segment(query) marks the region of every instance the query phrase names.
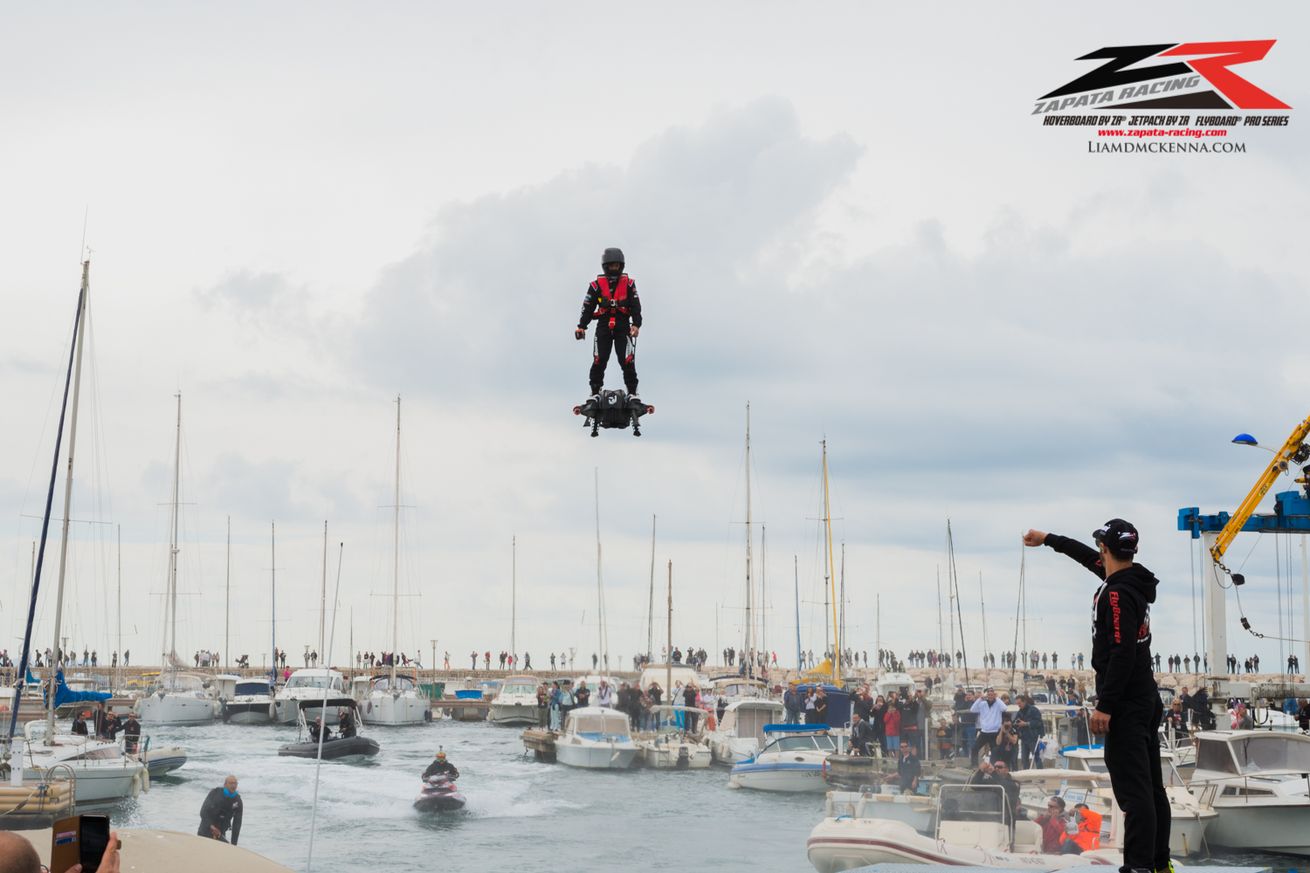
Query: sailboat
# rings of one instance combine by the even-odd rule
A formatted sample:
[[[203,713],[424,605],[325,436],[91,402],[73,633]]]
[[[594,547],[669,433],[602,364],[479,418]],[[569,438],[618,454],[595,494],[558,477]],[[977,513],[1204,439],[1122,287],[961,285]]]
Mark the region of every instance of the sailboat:
[[[538,681],[530,675],[515,675],[507,678],[490,705],[487,720],[492,724],[504,726],[531,726],[539,724],[539,713],[537,695]],[[511,597],[511,652],[516,652],[516,536],[512,541]]]
[[[58,671],[51,665],[45,719],[26,724],[20,754],[15,754],[13,738],[18,714],[17,699],[12,707],[3,758],[23,780],[46,780],[56,766],[74,776],[74,798],[77,803],[118,800],[135,794],[148,784],[145,766],[128,755],[115,742],[57,731],[55,723],[58,683]],[[64,586],[66,572],[83,343],[90,288],[89,261],[84,261],[74,344],[75,351],[69,374],[72,383],[67,470],[65,483],[59,569],[55,601],[54,639],[52,651],[59,652]],[[23,650],[18,667],[25,676],[29,662],[32,623],[38,591],[39,567],[37,563]],[[43,528],[43,546],[55,481],[53,469]],[[24,685],[16,683],[15,696],[22,692]]]
[[[181,393],[176,394],[177,405],[174,472],[171,507],[169,561],[167,586],[168,644],[164,669],[151,692],[137,701],[136,710],[143,724],[193,725],[211,723],[216,716],[219,704],[211,689],[208,677],[181,669],[182,663],[176,652],[177,574],[181,415]]]
[[[645,728],[634,737],[638,752],[638,759],[647,767],[658,769],[704,769],[710,766],[712,759],[711,749],[705,733],[706,714],[698,708],[670,703],[651,707]],[[668,564],[667,611],[667,647],[672,651],[672,560]],[[665,679],[666,687],[672,686],[672,665],[666,665]]]
[[[391,649],[392,659],[389,674],[371,676],[367,693],[360,701],[359,712],[364,723],[374,725],[415,725],[430,721],[432,717],[430,700],[421,690],[414,675],[397,674],[397,661],[399,657],[398,634],[399,599],[399,526],[400,498],[401,400],[399,395],[396,399],[396,469],[393,514],[393,633]]]

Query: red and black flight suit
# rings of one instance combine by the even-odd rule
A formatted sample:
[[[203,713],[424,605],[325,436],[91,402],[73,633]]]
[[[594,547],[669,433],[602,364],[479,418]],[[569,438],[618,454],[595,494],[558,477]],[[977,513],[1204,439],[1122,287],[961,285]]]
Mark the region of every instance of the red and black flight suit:
[[[641,306],[635,282],[625,272],[613,283],[602,273],[590,284],[582,307],[578,328],[583,331],[593,319],[597,322],[593,360],[589,376],[591,394],[597,394],[603,386],[604,376],[612,349],[616,354],[622,367],[627,392],[633,396],[637,394],[638,379],[635,367],[635,350],[629,341],[629,327],[642,327]]]

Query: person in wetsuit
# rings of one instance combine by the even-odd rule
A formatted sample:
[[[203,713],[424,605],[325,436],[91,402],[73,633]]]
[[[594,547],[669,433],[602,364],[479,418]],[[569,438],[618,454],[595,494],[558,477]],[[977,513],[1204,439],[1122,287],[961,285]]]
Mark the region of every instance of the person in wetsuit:
[[[338,730],[340,738],[349,738],[357,735],[355,720],[352,710],[345,708],[338,709]]]
[[[425,770],[422,775],[422,779],[426,780],[433,776],[439,775],[443,775],[448,779],[455,782],[459,777],[459,771],[454,765],[448,762],[446,753],[442,750],[437,752],[434,760]]]
[[[591,395],[598,395],[603,386],[605,372],[612,350],[621,362],[627,394],[637,397],[638,378],[635,368],[635,344],[629,343],[629,338],[636,339],[642,324],[642,313],[635,283],[624,271],[625,262],[622,250],[611,246],[602,255],[602,273],[589,285],[575,332],[576,339],[582,340],[591,321],[596,320],[595,349],[589,375]]]
[[[317,743],[320,741],[320,733],[322,736],[322,740],[325,742],[332,739],[332,733],[330,729],[324,727],[322,715],[307,725],[310,738],[310,742]]]
[[[211,790],[204,801],[200,814],[201,820],[197,835],[227,842],[226,832],[231,829],[230,844],[237,845],[242,822],[243,802],[237,790],[238,780],[234,775],[227,775],[223,786]]]

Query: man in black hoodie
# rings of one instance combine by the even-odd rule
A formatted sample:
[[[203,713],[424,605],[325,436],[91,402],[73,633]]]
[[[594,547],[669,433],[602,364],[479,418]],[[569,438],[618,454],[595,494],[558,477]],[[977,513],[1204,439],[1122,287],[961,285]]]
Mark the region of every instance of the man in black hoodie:
[[[1026,546],[1046,545],[1068,556],[1104,580],[1093,598],[1094,632],[1092,658],[1097,697],[1096,707],[1089,720],[1092,733],[1105,736],[1105,759],[1116,800],[1124,812],[1124,862],[1120,873],[1171,870],[1168,852],[1171,819],[1169,802],[1162,783],[1158,730],[1164,714],[1152,668],[1149,604],[1156,599],[1157,578],[1134,560],[1139,538],[1135,527],[1123,519],[1113,519],[1093,533],[1097,550],[1070,538],[1031,529],[1022,537]]]

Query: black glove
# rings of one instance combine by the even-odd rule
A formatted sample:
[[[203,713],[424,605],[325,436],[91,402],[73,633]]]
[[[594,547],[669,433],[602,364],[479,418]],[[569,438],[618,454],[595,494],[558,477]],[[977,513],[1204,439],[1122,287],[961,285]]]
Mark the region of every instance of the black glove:
[[[580,340],[584,339],[587,331],[583,328],[575,328],[575,339]]]

